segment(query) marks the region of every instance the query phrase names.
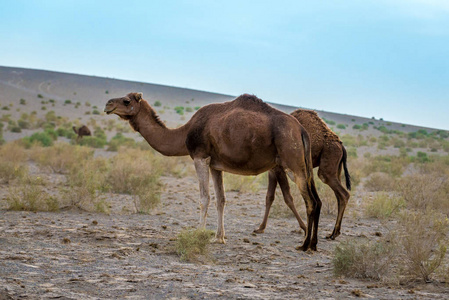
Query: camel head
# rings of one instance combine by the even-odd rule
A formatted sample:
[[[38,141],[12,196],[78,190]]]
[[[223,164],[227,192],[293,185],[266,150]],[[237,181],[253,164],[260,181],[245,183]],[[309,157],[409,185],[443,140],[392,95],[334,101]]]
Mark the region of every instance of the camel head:
[[[104,110],[108,115],[113,113],[117,115],[121,118],[127,120],[131,119],[134,116],[139,112],[142,98],[142,93],[130,93],[123,97],[110,99],[107,103]]]

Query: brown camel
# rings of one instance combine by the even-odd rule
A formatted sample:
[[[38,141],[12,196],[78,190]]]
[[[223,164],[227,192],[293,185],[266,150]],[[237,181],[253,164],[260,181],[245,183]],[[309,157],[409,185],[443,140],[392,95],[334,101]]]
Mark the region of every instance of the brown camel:
[[[205,228],[207,211],[210,202],[209,185],[209,171],[214,183],[218,216],[216,239],[218,243],[225,243],[224,218],[225,197],[222,173],[224,171],[242,175],[255,175],[276,168],[277,172],[283,173],[287,170],[292,173],[306,204],[307,210],[307,229],[303,245],[297,249],[305,250],[309,249],[316,250],[319,218],[321,203],[315,188],[309,138],[307,133],[295,118],[271,107],[256,97],[245,94],[230,102],[207,105],[199,109],[185,125],[175,129],[168,129],[160,120],[147,101],[143,100],[141,93],[131,93],[123,97],[111,99],[107,103],[104,111],[108,114],[114,113],[123,119],[128,120],[133,129],[139,132],[154,149],[166,156],[180,156],[189,154],[193,160],[199,181],[201,205],[200,226]]]
[[[346,165],[347,155],[346,150],[338,136],[332,132],[315,111],[302,109],[299,109],[291,113],[307,131],[310,137],[313,167],[319,167],[318,174],[319,178],[333,190],[337,199],[338,205],[338,213],[336,223],[333,232],[326,238],[335,239],[340,233],[341,224],[346,205],[349,199],[350,195],[348,191],[351,187],[350,176]],[[264,217],[259,229],[255,230],[256,233],[263,233],[266,226],[270,208],[274,200],[277,183],[279,183],[286,204],[291,208],[295,215],[301,228],[305,231],[305,226],[299,215],[294,207],[293,199],[291,195],[288,180],[284,173],[279,173],[274,169],[269,172],[269,181],[266,199],[266,207]],[[343,166],[347,190],[342,185],[340,177]]]
[[[85,125],[82,126],[77,129],[75,126],[72,127],[74,131],[77,135],[77,140],[76,138],[77,143],[83,136],[91,136],[91,132],[87,126]]]

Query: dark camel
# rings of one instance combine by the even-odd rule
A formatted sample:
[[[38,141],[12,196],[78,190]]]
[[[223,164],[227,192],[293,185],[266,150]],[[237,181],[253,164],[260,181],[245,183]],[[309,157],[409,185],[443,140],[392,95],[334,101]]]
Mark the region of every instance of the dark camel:
[[[350,195],[348,191],[351,187],[350,176],[347,167],[347,155],[346,150],[338,136],[331,131],[315,111],[309,110],[299,109],[291,113],[309,133],[311,144],[313,167],[319,167],[318,174],[319,178],[333,190],[337,199],[338,205],[338,213],[336,223],[332,233],[325,238],[335,239],[340,233],[342,220],[346,205],[349,199]],[[274,169],[269,171],[269,180],[266,198],[266,207],[264,217],[259,229],[255,230],[256,233],[263,233],[266,226],[270,208],[274,200],[277,183],[280,185],[284,200],[294,213],[301,228],[305,231],[306,227],[301,219],[294,206],[293,198],[290,193],[290,189],[288,180],[284,173],[280,173]],[[347,190],[342,185],[340,178],[343,166]]]
[[[72,127],[74,131],[77,135],[77,140],[76,138],[77,143],[83,136],[91,136],[91,132],[87,126],[85,125],[82,126],[77,129],[75,126]]]
[[[180,156],[189,154],[193,160],[199,181],[201,204],[200,226],[205,228],[207,211],[210,202],[209,187],[209,171],[214,183],[218,216],[218,226],[215,240],[220,243],[225,243],[224,217],[225,197],[222,173],[224,171],[242,175],[256,175],[275,168],[280,173],[291,172],[305,202],[307,210],[307,228],[303,245],[297,248],[305,251],[309,249],[316,250],[321,203],[315,188],[309,138],[307,133],[295,118],[271,107],[256,97],[245,94],[230,102],[207,105],[198,110],[186,124],[176,129],[168,129],[160,120],[147,101],[143,100],[141,93],[131,93],[123,97],[109,100],[104,111],[108,114],[114,113],[123,119],[128,120],[133,129],[139,132],[154,149],[166,156]]]

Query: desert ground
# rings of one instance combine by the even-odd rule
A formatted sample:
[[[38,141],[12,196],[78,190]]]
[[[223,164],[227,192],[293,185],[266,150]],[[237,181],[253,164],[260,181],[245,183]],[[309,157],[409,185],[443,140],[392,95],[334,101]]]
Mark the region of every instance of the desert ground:
[[[339,134],[348,150],[348,161],[353,187],[340,234],[335,241],[324,238],[332,231],[336,217],[336,200],[331,190],[315,178],[323,205],[319,226],[318,251],[297,251],[304,237],[278,190],[265,233],[255,234],[264,212],[267,175],[255,177],[229,176],[224,179],[227,199],[225,215],[226,244],[207,243],[205,252],[185,259],[177,247],[181,233],[193,230],[199,224],[199,197],[198,182],[190,159],[164,157],[151,150],[137,133],[131,131],[128,124],[102,113],[106,100],[141,88],[152,106],[158,99],[162,104],[156,108],[162,120],[174,127],[187,121],[195,111],[194,106],[229,100],[230,96],[91,77],[2,67],[0,74],[0,98],[2,122],[0,153],[0,299],[271,299],[341,299],[356,298],[389,299],[447,299],[449,294],[449,261],[445,251],[449,244],[449,183],[449,137],[446,131],[368,118],[319,112],[329,126]],[[87,124],[94,134],[77,145],[70,126]],[[212,198],[208,212],[207,229],[215,232],[217,216],[211,183]],[[296,188],[292,187],[296,206],[305,220],[304,204]],[[52,145],[44,145],[42,136],[31,139],[34,134],[44,132],[53,137]],[[175,106],[193,107],[181,115]],[[355,252],[344,252],[350,245]],[[295,108],[284,108],[288,113]]]

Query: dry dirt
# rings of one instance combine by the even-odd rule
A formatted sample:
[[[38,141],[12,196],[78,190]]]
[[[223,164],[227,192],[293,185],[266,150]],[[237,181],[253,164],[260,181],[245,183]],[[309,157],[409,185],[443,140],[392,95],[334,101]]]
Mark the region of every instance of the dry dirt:
[[[335,216],[321,216],[318,252],[301,252],[294,249],[301,243],[303,236],[297,232],[298,226],[295,219],[283,218],[271,218],[264,234],[255,235],[251,232],[258,227],[263,212],[264,192],[252,193],[228,192],[225,220],[227,244],[211,244],[210,258],[196,263],[182,262],[174,251],[175,237],[182,229],[196,226],[199,218],[197,181],[195,177],[189,176],[184,178],[164,177],[165,191],[162,196],[162,205],[149,215],[126,213],[130,205],[122,195],[111,195],[108,200],[112,208],[111,215],[70,210],[55,213],[39,212],[19,212],[0,210],[0,299],[27,299],[46,298],[69,299],[100,299],[117,298],[150,299],[341,299],[361,297],[380,299],[447,299],[449,288],[434,283],[409,286],[386,286],[376,282],[334,277],[332,267],[333,249],[338,242],[324,239],[333,227]],[[356,218],[351,206],[343,223],[343,234],[337,239],[341,241],[356,237],[377,239],[376,233],[386,231],[377,220]],[[216,230],[216,212],[213,200],[210,206],[207,228]]]

